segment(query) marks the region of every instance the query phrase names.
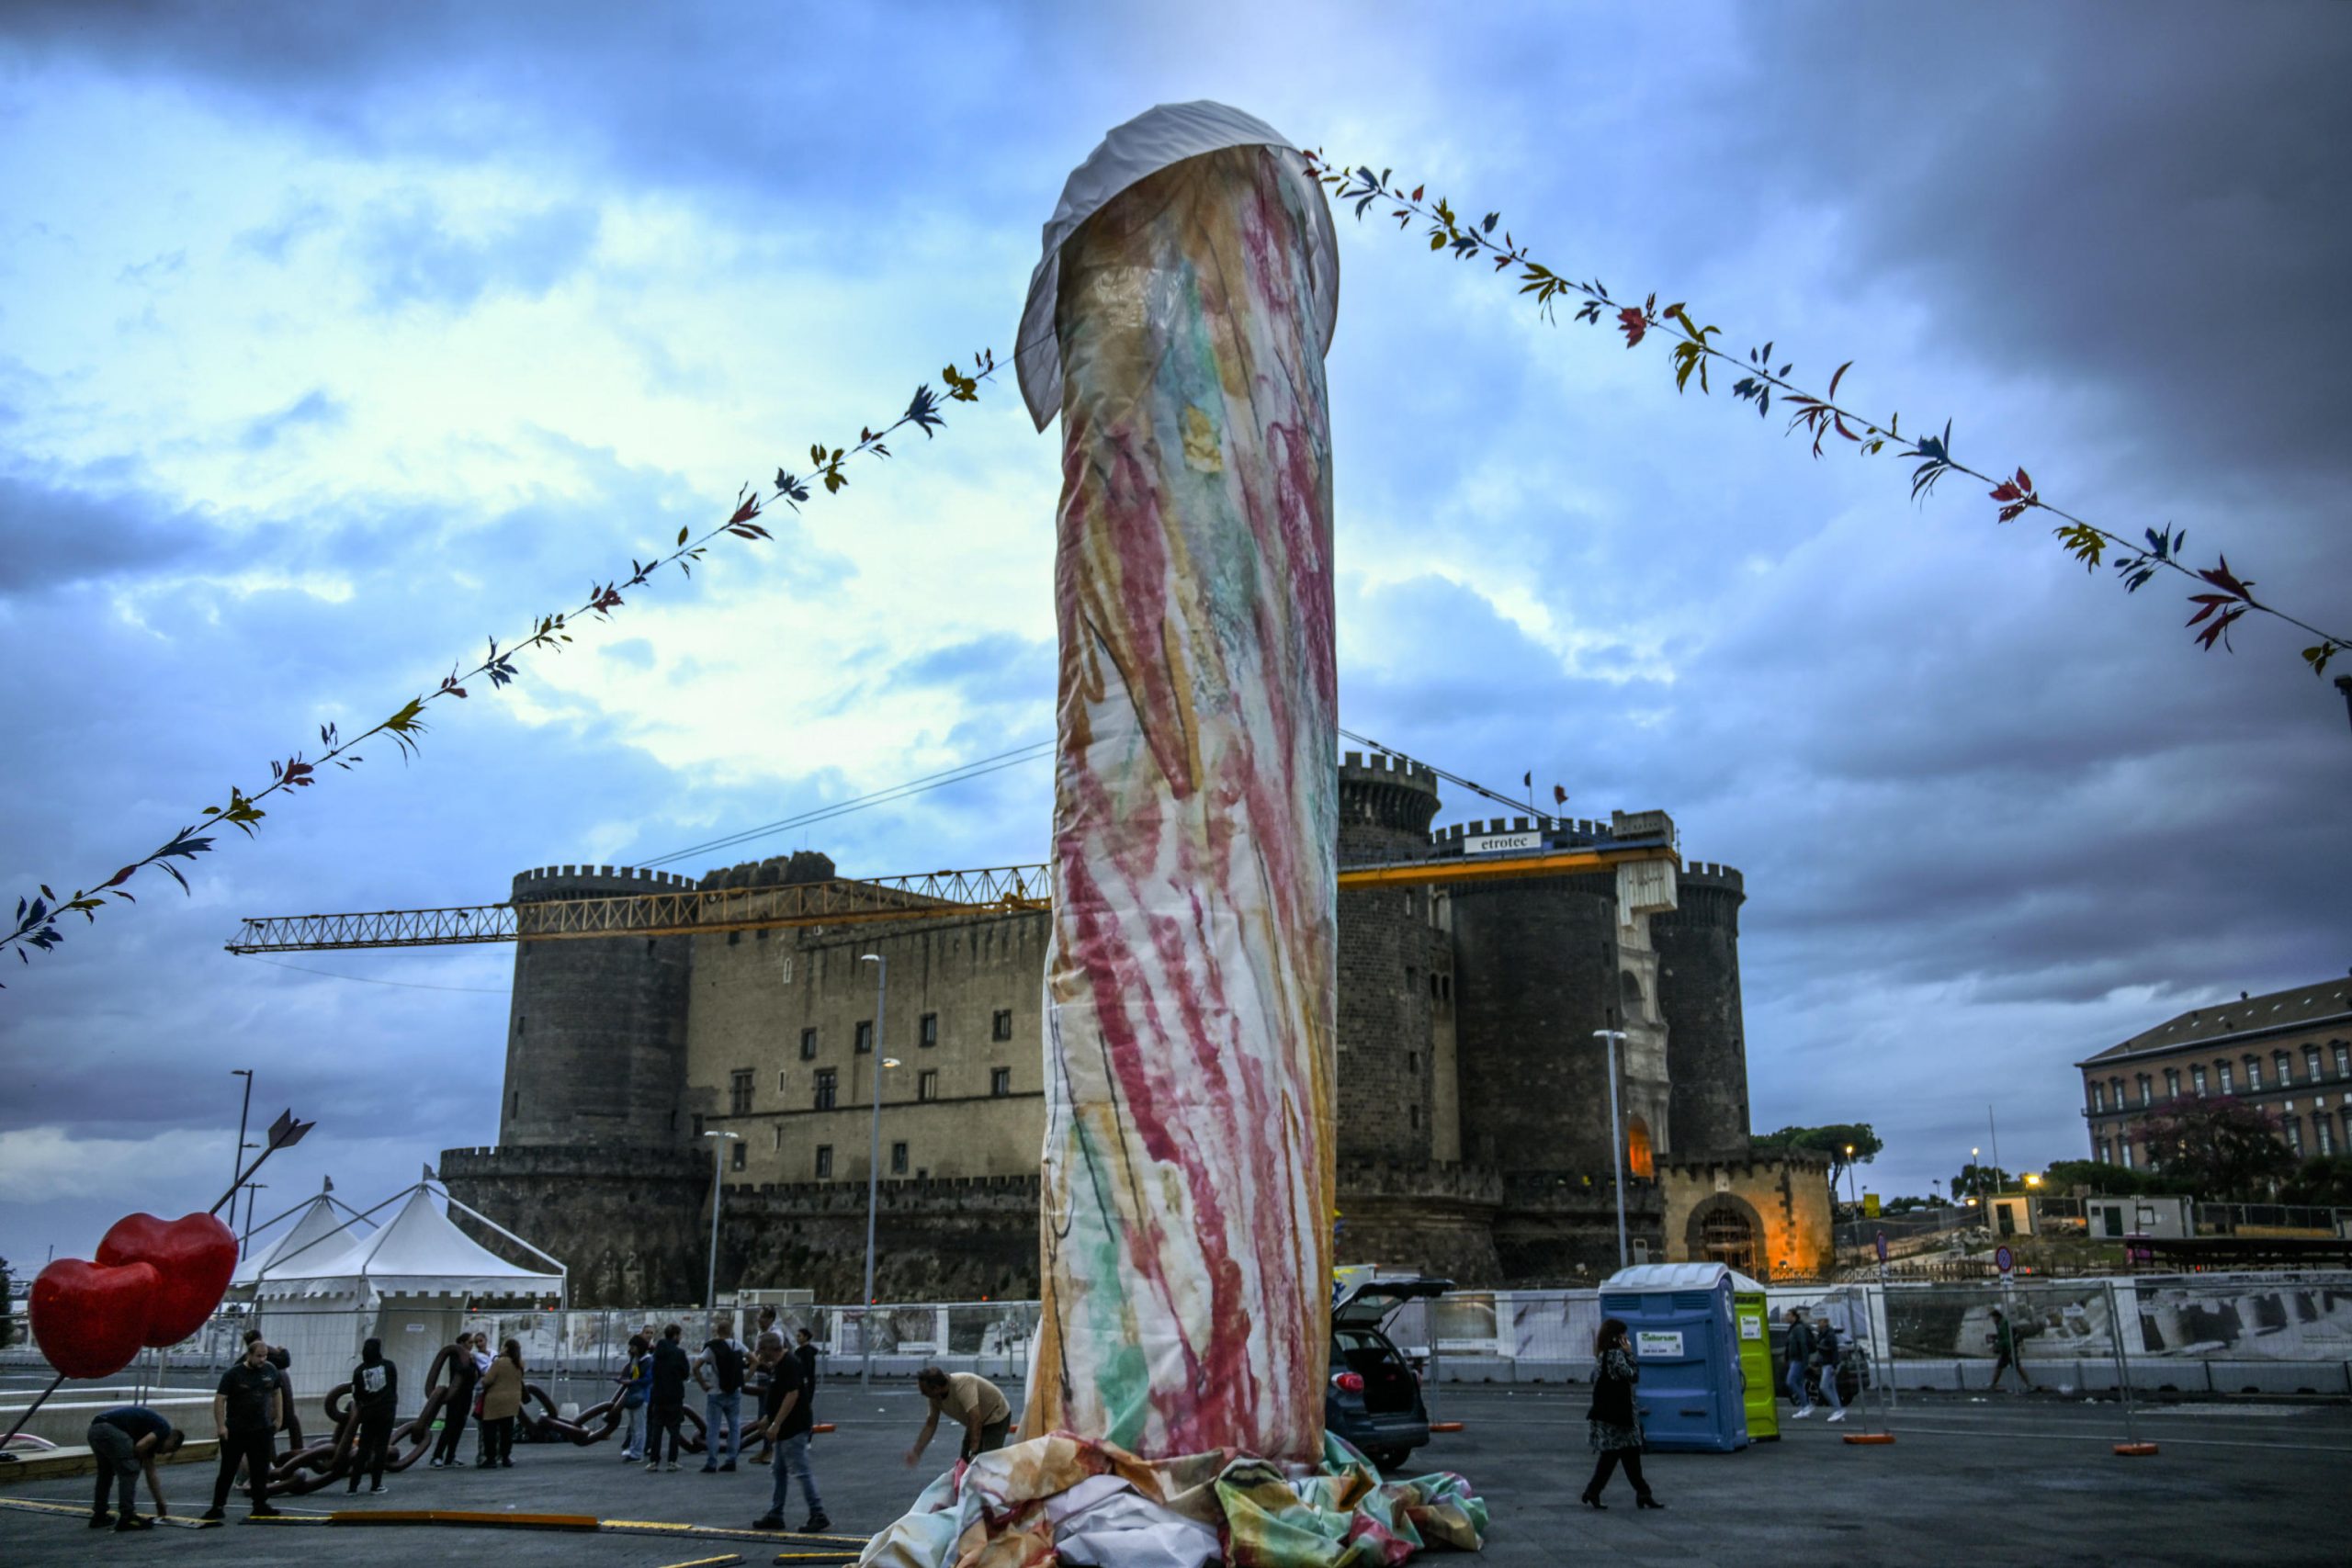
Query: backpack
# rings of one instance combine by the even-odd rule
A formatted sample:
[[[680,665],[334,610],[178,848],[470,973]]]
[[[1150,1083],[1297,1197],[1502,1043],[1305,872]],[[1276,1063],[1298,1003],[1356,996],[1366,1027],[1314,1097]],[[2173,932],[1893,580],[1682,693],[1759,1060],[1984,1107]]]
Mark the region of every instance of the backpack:
[[[741,1391],[744,1382],[745,1366],[743,1349],[732,1340],[714,1340],[709,1348],[720,1393],[735,1393]]]

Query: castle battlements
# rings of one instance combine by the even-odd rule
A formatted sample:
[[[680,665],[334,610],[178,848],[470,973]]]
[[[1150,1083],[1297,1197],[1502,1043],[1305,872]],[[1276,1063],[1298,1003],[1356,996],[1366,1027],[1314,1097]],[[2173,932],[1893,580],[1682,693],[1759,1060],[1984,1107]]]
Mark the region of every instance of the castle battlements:
[[[694,879],[662,871],[622,866],[566,865],[537,868],[517,874],[514,880],[519,888],[526,884],[589,878],[624,881],[641,884],[648,887],[691,887]]]

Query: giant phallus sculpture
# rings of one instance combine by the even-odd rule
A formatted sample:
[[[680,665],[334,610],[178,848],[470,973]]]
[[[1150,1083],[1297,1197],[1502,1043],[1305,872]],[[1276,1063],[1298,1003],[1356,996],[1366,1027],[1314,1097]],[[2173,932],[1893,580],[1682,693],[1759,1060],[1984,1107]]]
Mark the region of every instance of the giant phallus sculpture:
[[[1045,1001],[1047,1128],[1042,1157],[1042,1310],[1020,1443],[956,1467],[866,1548],[862,1562],[900,1568],[1080,1562],[1340,1564],[1399,1562],[1425,1544],[1478,1547],[1485,1506],[1456,1475],[1392,1483],[1324,1430],[1333,1198],[1336,726],[1330,452],[1323,360],[1337,313],[1337,254],[1326,199],[1295,149],[1263,122],[1218,104],[1162,106],[1114,130],[1071,176],[1049,224],[1019,335],[1018,374],[1038,427],[1061,418],[1063,491],[1057,514],[1058,739],[1052,844],[1057,889]]]

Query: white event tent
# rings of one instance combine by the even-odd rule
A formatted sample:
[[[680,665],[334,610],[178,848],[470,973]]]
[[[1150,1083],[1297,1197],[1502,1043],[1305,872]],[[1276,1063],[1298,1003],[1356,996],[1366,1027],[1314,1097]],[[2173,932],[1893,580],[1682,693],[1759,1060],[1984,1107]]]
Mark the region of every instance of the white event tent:
[[[494,1305],[563,1303],[569,1294],[565,1265],[451,1199],[452,1204],[550,1264],[545,1271],[508,1263],[464,1235],[435,1201],[435,1189],[422,1181],[367,1213],[371,1215],[400,1202],[398,1213],[379,1231],[357,1232],[365,1215],[325,1228],[298,1245],[295,1237],[313,1224],[313,1213],[254,1269],[252,1283],[257,1324],[270,1342],[288,1349],[292,1391],[298,1395],[319,1395],[347,1378],[368,1337],[381,1338],[385,1355],[399,1366],[403,1413],[420,1406],[434,1358],[461,1329],[471,1307],[477,1314]]]
[[[354,1239],[364,1241],[374,1233],[374,1226],[345,1217],[349,1211],[340,1210],[333,1198],[322,1192],[301,1206],[301,1216],[288,1232],[265,1247],[250,1252],[237,1264],[229,1290],[241,1296],[250,1295],[263,1271],[284,1263],[298,1252],[306,1259],[319,1258],[322,1250],[340,1252]],[[315,1247],[325,1241],[324,1250]]]

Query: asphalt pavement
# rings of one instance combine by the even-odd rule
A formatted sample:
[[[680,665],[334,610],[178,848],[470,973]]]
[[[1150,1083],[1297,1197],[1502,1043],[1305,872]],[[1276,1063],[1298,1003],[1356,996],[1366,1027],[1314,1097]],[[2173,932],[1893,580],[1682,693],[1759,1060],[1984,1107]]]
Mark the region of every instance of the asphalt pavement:
[[[1692,1564],[2343,1564],[2348,1561],[2341,1480],[2352,1472],[2352,1407],[2312,1404],[2186,1405],[2138,1411],[2135,1435],[2158,1442],[2155,1457],[2117,1458],[2111,1447],[2127,1435],[2119,1407],[2045,1397],[1907,1399],[1893,1416],[1894,1445],[1853,1446],[1841,1439],[1867,1423],[1792,1422],[1784,1438],[1728,1455],[1649,1455],[1646,1471],[1666,1509],[1636,1513],[1623,1479],[1613,1482],[1606,1513],[1582,1509],[1577,1496],[1589,1471],[1582,1390],[1445,1386],[1435,1415],[1464,1425],[1421,1451],[1416,1469],[1448,1468],[1469,1476],[1492,1510],[1485,1562],[1496,1568],[1548,1568],[1565,1562]],[[247,1525],[239,1497],[224,1529],[163,1529],[126,1537],[89,1530],[79,1517],[0,1509],[0,1563],[27,1568],[117,1559],[205,1565],[337,1562],[337,1568],[383,1568],[431,1559],[592,1568],[660,1568],[739,1551],[753,1565],[819,1544],[714,1537]],[[621,1464],[612,1448],[520,1445],[513,1471],[414,1469],[389,1479],[386,1495],[345,1497],[341,1484],[280,1505],[312,1515],[346,1507],[576,1514],[741,1529],[766,1507],[771,1474],[764,1466],[705,1476],[693,1458],[674,1475]],[[899,1514],[934,1471],[939,1440],[919,1473],[900,1463],[922,1409],[910,1386],[825,1389],[818,1415],[838,1427],[815,1440],[818,1478],[837,1536],[864,1535]],[[209,1466],[165,1470],[174,1512],[192,1517],[209,1504]],[[0,1497],[88,1505],[89,1480],[0,1489]]]

